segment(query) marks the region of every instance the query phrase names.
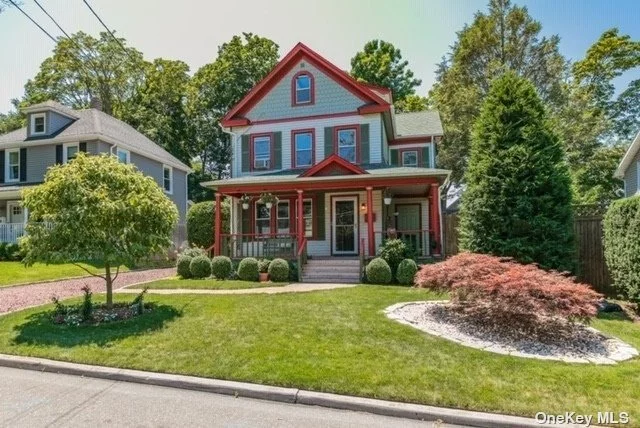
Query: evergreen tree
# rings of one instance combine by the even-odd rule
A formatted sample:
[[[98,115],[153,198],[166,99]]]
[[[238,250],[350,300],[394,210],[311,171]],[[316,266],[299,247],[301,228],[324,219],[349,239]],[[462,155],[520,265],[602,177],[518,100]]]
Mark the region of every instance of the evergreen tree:
[[[463,196],[460,228],[462,248],[469,251],[511,257],[524,263],[535,262],[548,269],[573,270],[574,243],[573,239],[570,179],[561,144],[548,122],[543,104],[531,82],[509,71],[493,81],[473,130],[469,166],[465,176],[468,188]]]

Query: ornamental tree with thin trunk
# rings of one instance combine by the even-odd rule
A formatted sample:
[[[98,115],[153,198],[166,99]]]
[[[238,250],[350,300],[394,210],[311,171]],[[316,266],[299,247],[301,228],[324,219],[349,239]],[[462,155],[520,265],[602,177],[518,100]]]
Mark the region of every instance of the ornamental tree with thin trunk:
[[[538,263],[542,268],[572,271],[574,266],[574,247],[570,179],[560,142],[549,122],[543,105],[532,83],[510,71],[494,80],[474,127],[469,165],[465,178],[468,185],[463,195],[460,217],[461,248],[471,252],[513,257],[523,263]]]
[[[114,157],[106,155],[90,156],[80,153],[76,158],[64,165],[57,165],[48,170],[43,184],[24,191],[24,204],[29,213],[26,236],[21,242],[25,254],[24,263],[29,266],[36,262],[49,263],[72,263],[84,269],[79,263],[83,261],[101,261],[104,265],[104,275],[91,272],[85,269],[91,275],[103,278],[106,284],[107,306],[111,307],[113,283],[119,274],[119,266],[132,264],[166,250],[171,243],[171,236],[178,219],[177,209],[153,178],[144,175],[133,166],[121,163]]]

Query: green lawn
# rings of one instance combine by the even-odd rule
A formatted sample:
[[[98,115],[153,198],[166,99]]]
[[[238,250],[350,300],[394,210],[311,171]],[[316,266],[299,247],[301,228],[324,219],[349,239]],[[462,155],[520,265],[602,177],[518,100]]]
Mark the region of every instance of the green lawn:
[[[174,295],[170,296],[150,295],[146,298],[160,305],[156,311],[137,319],[94,327],[69,327],[52,325],[40,307],[0,317],[0,352],[119,367],[211,377],[435,405],[532,416],[539,411],[558,414],[568,410],[590,415],[598,411],[630,412],[632,425],[640,426],[640,358],[612,366],[600,366],[525,359],[495,354],[469,348],[429,335],[386,318],[381,310],[393,303],[434,298],[428,291],[394,287],[362,286],[355,288],[296,294],[262,295]],[[595,321],[594,326],[640,348],[640,325],[621,320],[603,319]],[[118,300],[129,300],[133,297],[118,295]]]
[[[88,273],[79,267],[72,264],[53,264],[47,265],[37,263],[30,267],[26,267],[20,262],[12,262],[4,261],[0,263],[0,287],[31,283],[36,282],[61,279],[89,275]],[[82,266],[94,273],[104,273],[103,266],[98,263],[81,263]],[[125,271],[128,269],[122,266],[121,271]]]
[[[189,279],[171,278],[152,282],[144,285],[151,289],[218,289],[222,290],[243,289],[273,287],[288,285],[285,283],[263,282],[265,283],[237,280],[230,280],[202,279]],[[134,288],[140,288],[139,284],[131,287]]]

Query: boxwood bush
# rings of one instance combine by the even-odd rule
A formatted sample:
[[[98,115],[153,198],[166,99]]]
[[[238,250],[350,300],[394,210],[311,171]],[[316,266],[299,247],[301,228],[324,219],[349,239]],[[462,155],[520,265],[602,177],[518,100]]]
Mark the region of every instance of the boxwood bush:
[[[217,256],[212,259],[211,266],[212,273],[216,278],[221,280],[229,278],[233,270],[233,266],[232,262],[230,258],[225,256]]]
[[[415,275],[418,269],[415,261],[411,259],[403,259],[398,266],[396,274],[396,279],[399,284],[406,285],[413,285]]]
[[[206,256],[198,256],[193,258],[190,264],[190,269],[192,277],[200,279],[203,278],[207,278],[211,275],[212,271],[211,260]]]
[[[203,248],[195,247],[190,247],[192,248],[187,248],[182,251],[181,255],[184,255],[193,258],[200,256],[207,256],[207,252]]]
[[[367,279],[368,282],[374,284],[387,284],[391,282],[392,278],[392,274],[391,269],[388,263],[381,257],[377,257],[370,261],[365,270]]]
[[[190,245],[206,248],[213,246],[215,210],[215,203],[212,201],[205,201],[193,205],[189,210],[187,214],[187,238]],[[228,233],[229,229],[229,211],[230,205],[225,198],[222,204],[222,233]]]
[[[412,257],[412,250],[402,239],[391,239],[386,241],[385,241],[378,251],[378,256],[385,260],[391,269],[393,276],[396,273],[398,266],[402,260]]]
[[[612,202],[603,219],[604,237],[604,251],[607,264],[614,287],[623,297],[632,301],[640,302],[640,195]]]
[[[259,272],[262,273],[267,273],[269,272],[269,268],[271,261],[267,259],[260,259],[258,263]]]
[[[259,264],[257,259],[251,257],[242,259],[238,266],[238,276],[241,280],[250,281],[258,281],[259,277]]]
[[[177,271],[178,275],[185,279],[191,278],[190,264],[193,258],[187,255],[183,254],[178,257],[177,262]]]
[[[288,281],[290,269],[289,268],[289,263],[285,260],[280,258],[276,258],[270,262],[268,269],[269,276],[271,281],[276,282],[284,282]]]

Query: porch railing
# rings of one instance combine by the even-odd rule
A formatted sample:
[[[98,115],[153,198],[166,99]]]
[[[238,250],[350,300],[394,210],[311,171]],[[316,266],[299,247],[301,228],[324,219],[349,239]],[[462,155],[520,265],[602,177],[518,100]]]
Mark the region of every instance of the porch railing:
[[[0,242],[9,243],[17,243],[20,237],[24,236],[25,232],[25,223],[0,223]]]
[[[287,233],[282,234],[221,234],[221,254],[229,257],[233,259],[238,259],[247,257],[262,258],[283,258],[289,260],[296,260],[298,255],[297,238],[295,234]]]
[[[297,251],[297,267],[298,281],[303,283],[303,268],[307,261],[307,239],[303,238],[302,244],[300,246]]]
[[[373,234],[375,234],[376,249],[380,247],[386,240],[393,239],[400,239],[406,243],[414,252],[418,256],[425,257],[431,255],[431,250],[430,246],[431,242],[430,234],[428,229],[418,229],[414,230],[377,231]],[[371,257],[375,255],[368,255]]]

